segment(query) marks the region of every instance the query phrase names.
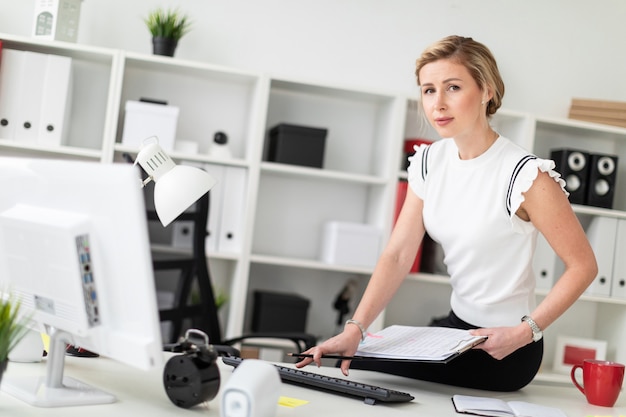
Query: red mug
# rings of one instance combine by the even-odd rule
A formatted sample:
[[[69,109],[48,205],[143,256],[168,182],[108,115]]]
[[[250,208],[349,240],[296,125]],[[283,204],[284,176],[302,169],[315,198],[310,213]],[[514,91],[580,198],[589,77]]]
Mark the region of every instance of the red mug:
[[[578,364],[573,367],[571,371],[571,378],[575,386],[583,393],[590,404],[601,406],[610,407],[614,406],[620,393],[625,371],[625,365],[614,362],[599,360],[585,359],[582,364]],[[583,373],[583,387],[578,383],[575,373],[578,368],[581,368]]]

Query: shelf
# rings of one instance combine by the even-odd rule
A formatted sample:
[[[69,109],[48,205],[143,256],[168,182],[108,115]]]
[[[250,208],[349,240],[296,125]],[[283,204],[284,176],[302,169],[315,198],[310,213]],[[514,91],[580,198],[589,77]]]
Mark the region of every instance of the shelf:
[[[449,276],[432,274],[428,273],[418,272],[420,273],[413,273],[407,276],[408,279],[415,281],[426,282],[445,285],[450,285]]]
[[[626,219],[626,212],[623,211],[604,208],[590,206],[578,205],[571,205],[575,213],[595,216],[610,217],[622,219]]]
[[[24,50],[42,53],[49,53],[67,56],[80,60],[84,60],[105,63],[110,63],[114,56],[118,54],[117,50],[99,47],[90,46],[74,43],[55,41],[40,40],[29,37],[18,36],[6,34],[0,34],[0,40],[2,40],[3,46],[10,49]]]
[[[387,180],[383,178],[373,176],[353,174],[330,170],[304,167],[300,167],[293,165],[284,164],[269,162],[261,162],[261,171],[267,173],[281,174],[287,177],[291,177],[295,176],[306,177],[314,179],[325,179],[335,181],[340,181],[382,186],[387,184]]]
[[[152,244],[151,247],[152,250],[157,252],[178,255],[190,255],[190,249],[182,248],[177,248],[170,245],[164,244]],[[207,253],[207,258],[218,260],[237,261],[239,257],[237,254],[227,253]]]
[[[125,51],[124,56],[127,64],[136,68],[144,70],[152,71],[158,68],[160,71],[169,72],[173,75],[181,75],[194,77],[209,78],[213,80],[226,83],[245,84],[250,84],[255,82],[259,74],[234,68],[195,61],[186,60],[182,59],[150,54],[142,54]]]
[[[171,151],[167,153],[169,157],[178,162],[184,161],[215,164],[218,165],[248,167],[249,163],[245,160],[233,158],[234,159],[227,159],[215,158],[208,155],[192,154]],[[137,148],[116,143],[114,147],[116,153],[127,153],[136,156],[139,151]]]
[[[438,284],[446,286],[450,285],[449,277],[445,275],[440,275],[425,273],[409,274],[406,278],[414,281]],[[583,294],[579,299],[579,301],[595,302],[605,304],[626,305],[626,299],[615,298],[603,296],[598,296]],[[535,292],[537,296],[543,296],[547,295],[550,289],[541,288],[537,288]]]
[[[535,119],[538,126],[547,128],[551,128],[565,134],[576,134],[582,130],[584,131],[588,131],[592,134],[603,133],[601,134],[615,135],[615,137],[621,137],[626,141],[626,128],[590,122],[576,120],[574,119],[548,118],[546,117],[536,117]]]
[[[4,139],[0,139],[0,146],[5,154],[14,151],[15,154],[21,154],[26,155],[28,154],[39,153],[47,157],[74,157],[82,159],[93,160],[99,161],[102,157],[102,153],[101,150],[80,148],[81,147],[65,146],[45,147],[35,144],[21,143],[16,141]]]
[[[250,257],[251,262],[260,264],[264,264],[288,267],[310,269],[336,272],[351,273],[356,274],[371,275],[374,268],[334,265],[315,260],[300,259],[275,256],[261,255],[257,254]]]

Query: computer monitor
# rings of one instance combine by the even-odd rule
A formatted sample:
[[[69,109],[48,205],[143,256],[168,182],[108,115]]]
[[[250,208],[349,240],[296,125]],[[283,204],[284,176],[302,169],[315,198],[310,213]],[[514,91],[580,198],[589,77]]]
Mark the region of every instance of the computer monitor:
[[[22,301],[21,309],[33,329],[47,332],[50,336],[46,375],[15,377],[5,374],[0,388],[4,391],[37,406],[85,405],[114,402],[115,396],[63,375],[66,343],[78,346],[131,366],[146,370],[159,366],[163,362],[162,344],[145,209],[138,167],[128,164],[105,164],[94,162],[0,157],[0,289],[8,289]]]

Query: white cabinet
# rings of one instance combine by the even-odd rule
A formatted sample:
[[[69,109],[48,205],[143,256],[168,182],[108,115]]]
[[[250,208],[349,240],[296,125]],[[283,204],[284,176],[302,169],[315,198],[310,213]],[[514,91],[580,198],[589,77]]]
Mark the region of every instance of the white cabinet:
[[[406,178],[403,143],[405,138],[438,139],[435,132],[420,122],[417,101],[397,94],[279,78],[210,64],[58,42],[45,42],[9,35],[0,35],[5,49],[32,51],[72,58],[71,101],[66,143],[62,147],[0,139],[1,154],[93,160],[106,163],[121,162],[125,153],[135,155],[139,149],[122,144],[125,102],[143,99],[161,100],[179,108],[175,151],[170,154],[176,161],[207,166],[220,173],[233,172],[236,179],[225,181],[213,208],[214,230],[232,232],[225,224],[233,224],[238,231],[233,242],[221,234],[208,246],[212,274],[217,286],[229,292],[228,308],[224,315],[226,336],[237,335],[250,328],[254,290],[270,290],[297,293],[311,299],[307,331],[326,338],[343,325],[332,303],[347,282],[356,282],[351,307],[356,304],[373,269],[322,262],[320,248],[325,224],[330,221],[361,223],[380,230],[385,244],[392,226],[398,179]],[[612,247],[611,284],[606,295],[586,294],[547,333],[546,361],[549,366],[556,333],[607,340],[609,357],[626,362],[626,353],[617,348],[626,343],[626,279],[623,252],[626,239],[626,129],[562,119],[549,119],[501,109],[492,120],[495,130],[543,158],[548,158],[552,149],[565,147],[620,156],[613,210],[579,205],[573,207],[587,228],[597,216],[611,218],[616,224]],[[447,314],[449,291],[448,277],[421,273],[411,275],[387,309],[372,327],[376,329],[391,323],[426,324],[431,316]],[[322,169],[267,161],[268,131],[279,123],[327,128]],[[219,131],[228,137],[229,159],[209,153],[213,138]],[[553,279],[558,278],[558,266],[545,250],[542,262],[551,270]],[[538,300],[549,290],[549,283],[539,290]]]

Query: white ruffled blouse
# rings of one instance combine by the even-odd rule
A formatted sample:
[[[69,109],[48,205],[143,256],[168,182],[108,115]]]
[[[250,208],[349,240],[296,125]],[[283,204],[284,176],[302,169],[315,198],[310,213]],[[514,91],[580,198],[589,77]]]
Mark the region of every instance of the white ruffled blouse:
[[[416,146],[408,171],[409,186],[424,202],[423,218],[426,230],[433,239],[441,244],[452,287],[451,307],[460,318],[472,324],[483,327],[513,325],[519,323],[522,316],[531,312],[535,305],[535,279],[532,268],[532,258],[536,244],[537,230],[531,222],[524,221],[515,214],[524,200],[524,193],[531,187],[539,172],[546,172],[565,189],[565,184],[552,161],[536,157],[501,135],[486,152],[471,160],[460,160],[454,139],[442,139],[430,145]]]

